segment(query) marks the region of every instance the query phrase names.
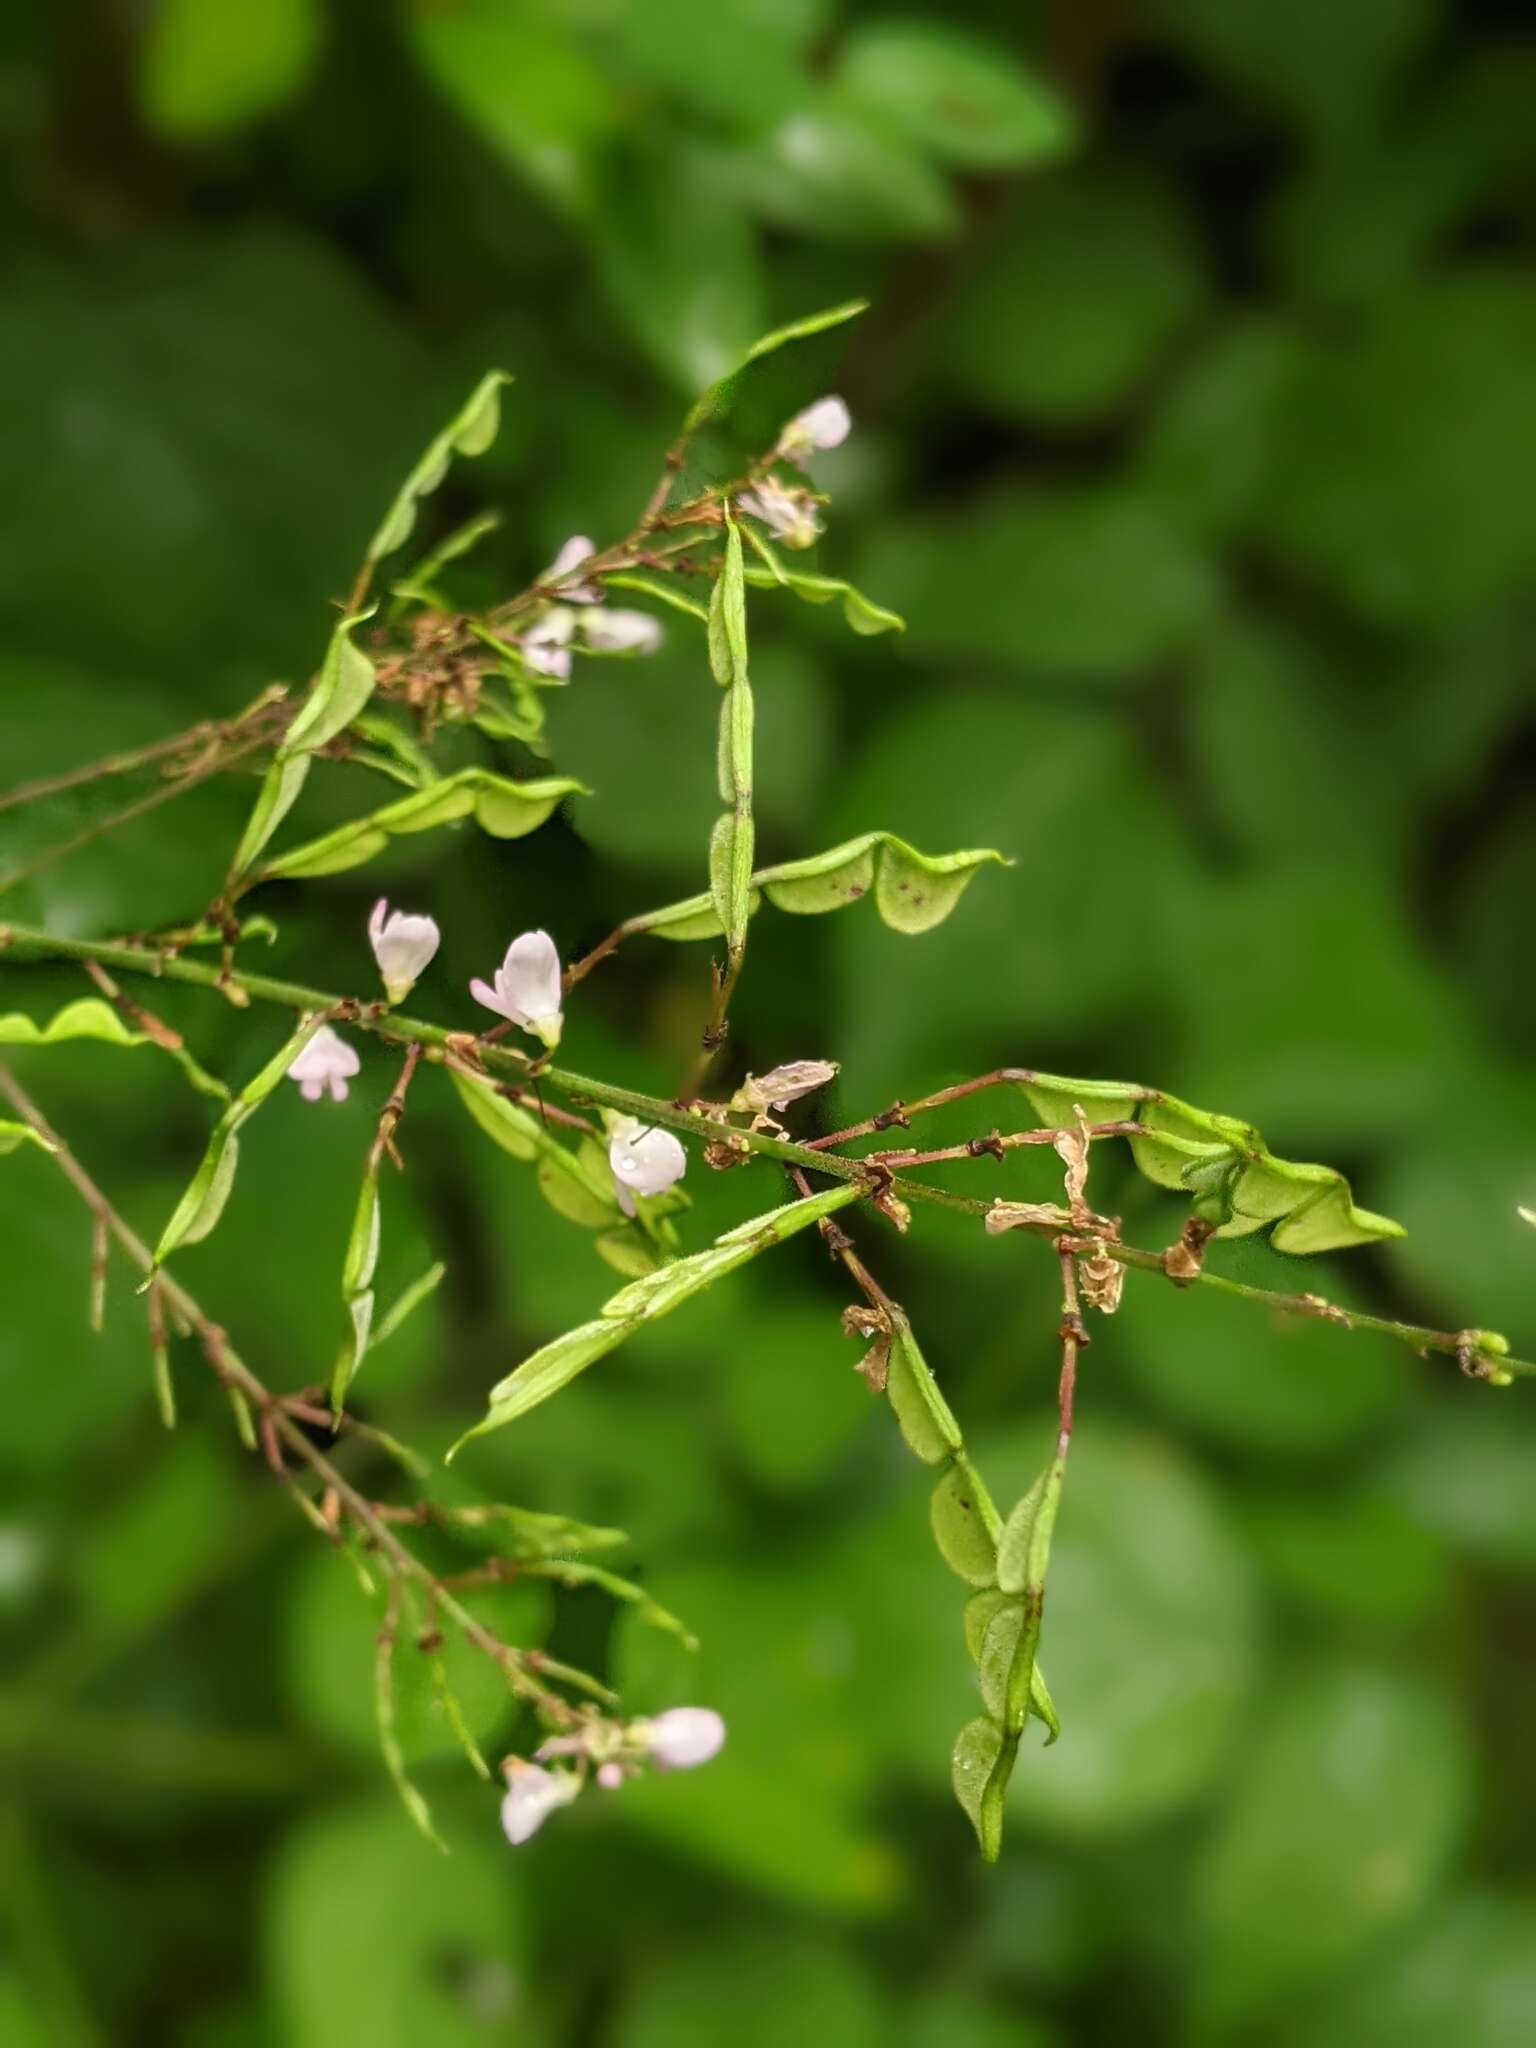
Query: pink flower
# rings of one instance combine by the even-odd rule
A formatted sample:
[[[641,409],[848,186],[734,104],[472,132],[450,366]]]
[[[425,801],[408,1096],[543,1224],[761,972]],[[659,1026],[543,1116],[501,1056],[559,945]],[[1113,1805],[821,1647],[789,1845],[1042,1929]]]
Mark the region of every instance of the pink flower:
[[[328,1088],[333,1100],[339,1102],[347,1098],[349,1079],[358,1073],[360,1065],[359,1054],[328,1025],[322,1025],[301,1049],[287,1069],[287,1077],[297,1082],[305,1101],[318,1102]]]
[[[781,457],[801,464],[810,453],[836,448],[847,438],[852,425],[850,412],[845,402],[838,396],[828,395],[817,401],[790,420],[782,431],[775,453]]]
[[[508,948],[492,986],[477,977],[468,986],[477,1001],[539,1039],[551,1050],[559,1043],[563,1021],[561,969],[557,948],[547,932],[536,930],[520,934]]]
[[[568,1774],[549,1771],[537,1765],[512,1757],[503,1766],[507,1779],[507,1789],[501,1804],[501,1823],[508,1842],[519,1847],[536,1833],[550,1813],[573,1799],[579,1789],[579,1782]]]
[[[545,584],[561,586],[561,595],[576,604],[596,604],[602,594],[597,585],[587,580],[571,580],[575,571],[596,552],[594,542],[587,536],[577,534],[567,539],[541,580]]]
[[[435,920],[428,916],[389,911],[386,899],[378,899],[368,924],[369,937],[390,1004],[402,1002],[438,950],[441,932]]]
[[[663,1192],[683,1176],[687,1163],[686,1151],[673,1133],[657,1126],[647,1126],[634,1116],[616,1117],[610,1125],[609,1159],[620,1207],[627,1216],[635,1215],[634,1196],[653,1196]]]

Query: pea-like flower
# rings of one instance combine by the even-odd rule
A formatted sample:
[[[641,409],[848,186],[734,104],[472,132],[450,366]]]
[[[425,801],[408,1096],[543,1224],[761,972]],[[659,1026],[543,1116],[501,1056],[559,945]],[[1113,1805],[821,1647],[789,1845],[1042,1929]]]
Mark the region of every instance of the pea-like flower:
[[[798,1060],[781,1064],[762,1077],[748,1075],[732,1096],[730,1107],[736,1111],[758,1115],[770,1110],[782,1110],[791,1103],[829,1083],[839,1071],[837,1063],[820,1060]]]
[[[792,549],[805,549],[812,545],[823,529],[809,492],[783,485],[771,477],[762,477],[755,486],[740,493],[736,501],[738,510],[761,521],[777,539]]]
[[[508,1787],[501,1804],[501,1823],[508,1842],[519,1847],[536,1833],[550,1813],[571,1801],[580,1789],[578,1780],[569,1773],[546,1770],[542,1766],[516,1758],[508,1758],[503,1766]]]
[[[793,417],[782,431],[775,452],[781,458],[801,464],[809,454],[838,447],[847,439],[852,423],[849,408],[841,397],[828,394]]]
[[[644,1124],[633,1116],[617,1117],[610,1126],[609,1159],[620,1207],[628,1217],[636,1214],[634,1196],[657,1196],[678,1181],[686,1171],[687,1155],[677,1136],[661,1127]]]
[[[710,1761],[718,1754],[726,1739],[726,1725],[721,1715],[712,1709],[694,1706],[683,1706],[668,1710],[648,1721],[635,1726],[631,1732],[648,1753],[658,1770],[674,1770],[692,1768]]]
[[[571,641],[575,630],[576,615],[568,606],[558,605],[550,608],[523,633],[518,644],[525,664],[535,673],[559,681],[568,680],[571,670]]]
[[[341,1102],[348,1095],[348,1082],[360,1069],[359,1054],[328,1025],[322,1025],[304,1045],[287,1068],[287,1077],[297,1082],[305,1101],[319,1101],[328,1088],[333,1101]]]
[[[563,1022],[561,969],[557,947],[547,931],[537,930],[522,933],[510,943],[492,986],[477,977],[470,982],[470,991],[477,1001],[540,1040],[551,1051],[559,1042]]]
[[[595,543],[587,536],[578,534],[570,537],[562,546],[541,580],[545,584],[559,586],[563,597],[575,604],[596,604],[600,599],[602,590],[594,583],[585,579],[571,580],[582,563],[595,554]]]
[[[369,919],[368,935],[390,1004],[402,1002],[439,949],[441,935],[439,927],[432,917],[389,910],[386,899],[380,898]]]
[[[585,647],[599,653],[652,654],[660,647],[663,636],[661,623],[649,614],[636,610],[619,608],[609,609],[592,606],[580,612],[578,621]]]

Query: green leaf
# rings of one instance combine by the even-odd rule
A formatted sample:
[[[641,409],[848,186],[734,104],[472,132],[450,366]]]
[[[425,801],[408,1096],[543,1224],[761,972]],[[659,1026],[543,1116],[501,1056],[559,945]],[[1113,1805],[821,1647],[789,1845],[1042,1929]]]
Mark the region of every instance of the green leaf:
[[[930,1515],[935,1541],[944,1560],[957,1575],[976,1587],[990,1587],[997,1582],[997,1530],[989,1525],[988,1502],[969,1463],[959,1455],[949,1469],[941,1476],[931,1496]]]
[[[1000,1849],[1002,1830],[1002,1799],[1018,1738],[1009,1740],[992,1720],[980,1716],[960,1730],[952,1755],[952,1778],[955,1797],[973,1825],[985,1860],[995,1862]]]
[[[741,530],[726,512],[726,543],[712,590],[708,618],[708,640],[711,669],[716,681],[724,686],[747,680],[747,646]]]
[[[351,631],[368,613],[357,613],[341,620],[334,629],[321,670],[304,704],[293,719],[264,778],[234,858],[231,871],[237,878],[248,870],[302,791],[312,755],[343,731],[366,706],[375,687],[376,675],[372,661],[351,643]]]
[[[1067,151],[1076,139],[1076,124],[1070,109],[1052,90],[1017,63],[1009,49],[953,27],[913,22],[888,22],[856,29],[844,45],[837,76],[844,93],[921,148],[963,168],[993,170],[1052,160]]]
[[[403,1290],[373,1329],[368,1341],[368,1349],[375,1349],[387,1342],[419,1306],[434,1293],[446,1274],[446,1265],[439,1262],[434,1264]]]
[[[675,582],[633,572],[615,572],[602,575],[603,586],[636,591],[707,624],[710,617],[710,610],[679,588]]]
[[[334,631],[318,678],[307,699],[287,729],[280,753],[286,756],[317,751],[342,732],[364,708],[372,694],[376,681],[373,663],[352,643],[351,632],[369,614],[360,612],[340,621]]]
[[[202,1240],[215,1228],[233,1183],[239,1155],[238,1131],[281,1082],[291,1064],[320,1026],[320,1016],[306,1017],[278,1052],[232,1100],[215,1127],[199,1167],[166,1224],[155,1247],[153,1263],[157,1268],[177,1247]]]
[[[492,837],[516,839],[543,825],[565,795],[588,793],[582,784],[561,776],[525,782],[514,781],[482,768],[467,768],[306,843],[262,866],[257,879],[302,878],[338,872],[360,865],[382,850],[391,837],[426,830],[471,818]]]
[[[506,1425],[547,1400],[589,1366],[627,1339],[644,1322],[655,1320],[768,1249],[860,1197],[859,1187],[845,1184],[766,1213],[719,1237],[712,1248],[671,1262],[629,1284],[605,1303],[599,1318],[563,1335],[533,1354],[491,1390],[488,1415],[454,1446],[450,1458],[471,1438]]]
[[[771,567],[745,569],[745,582],[759,588],[785,587],[807,603],[820,606],[841,598],[845,620],[854,633],[868,637],[892,630],[905,632],[905,620],[897,613],[876,603],[843,579],[789,569],[775,560]],[[749,535],[757,542],[760,538],[749,528]],[[760,542],[760,550],[768,545]]]
[[[0,1044],[45,1045],[83,1038],[128,1047],[135,1047],[149,1042],[145,1036],[130,1029],[112,1006],[100,998],[78,998],[62,1007],[46,1025],[40,1027],[29,1017],[21,1013],[0,1014]]]
[[[343,1265],[341,1288],[348,1319],[347,1334],[333,1370],[330,1393],[333,1414],[341,1415],[349,1388],[369,1346],[374,1304],[373,1284],[379,1252],[381,1222],[377,1161],[372,1161],[364,1173]]]
[[[301,89],[313,63],[321,40],[322,18],[318,0],[267,0],[259,7],[228,6],[224,0],[162,0],[146,21],[140,56],[138,95],[147,124],[160,136],[179,142],[202,142],[222,137],[274,113]]]
[[[814,337],[847,322],[867,310],[869,301],[856,298],[781,326],[756,340],[728,370],[705,389],[694,403],[684,423],[684,434],[690,434],[705,422],[725,413],[732,403],[735,383],[750,366],[793,342]]]
[[[377,1732],[381,1754],[405,1811],[422,1835],[446,1856],[448,1849],[433,1823],[430,1809],[424,1797],[409,1776],[395,1723],[394,1670],[395,1629],[386,1622],[386,1631],[378,1640],[375,1659],[375,1703]]]
[[[454,452],[474,458],[491,447],[500,426],[500,388],[512,381],[509,373],[495,369],[484,376],[459,412],[430,442],[395,497],[369,543],[365,560],[374,563],[403,545],[414,528],[419,500],[435,491],[446,474]],[[418,572],[416,581],[427,582],[452,554],[439,549]],[[470,534],[454,552],[461,552],[486,530],[483,522],[475,522],[470,529],[460,528],[458,538]]]
[[[905,1314],[893,1313],[886,1386],[887,1395],[905,1441],[917,1457],[927,1464],[937,1464],[958,1454],[964,1446],[957,1421],[932,1377]]]
[[[1280,1160],[1269,1152],[1256,1128],[1237,1119],[1201,1110],[1165,1092],[1125,1083],[1078,1080],[1020,1070],[1019,1084],[1044,1124],[1070,1127],[1076,1103],[1095,1121],[1138,1121],[1144,1130],[1130,1139],[1133,1157],[1143,1175],[1158,1186],[1196,1195],[1196,1210],[1219,1222],[1218,1237],[1242,1236],[1271,1226],[1271,1242],[1277,1250],[1302,1255],[1403,1236],[1400,1224],[1354,1205],[1348,1182],[1335,1169]]]
[[[58,1148],[30,1124],[0,1119],[0,1157],[16,1151],[25,1144],[31,1144],[46,1152],[56,1152]]]
[[[889,833],[869,833],[822,853],[757,871],[751,878],[752,891],[764,893],[776,907],[794,914],[811,915],[835,910],[868,894],[872,884],[882,919],[895,930],[913,934],[931,929],[948,915],[978,867],[990,861],[1011,865],[1004,855],[990,849],[974,849],[941,856],[926,856]],[[631,921],[630,928],[676,941],[715,935],[722,925],[708,897],[690,898]]]

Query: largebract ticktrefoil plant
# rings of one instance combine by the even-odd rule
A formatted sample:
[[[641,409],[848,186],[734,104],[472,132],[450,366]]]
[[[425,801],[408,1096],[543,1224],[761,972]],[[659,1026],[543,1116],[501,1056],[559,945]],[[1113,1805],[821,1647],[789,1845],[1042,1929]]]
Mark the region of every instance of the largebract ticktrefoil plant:
[[[977,875],[1007,861],[995,848],[920,850],[895,825],[765,863],[757,847],[752,614],[759,603],[836,604],[856,634],[899,633],[901,618],[826,568],[791,564],[825,537],[829,502],[814,469],[855,430],[849,405],[829,392],[744,442],[766,365],[862,311],[848,303],[766,335],[692,407],[631,530],[610,542],[575,533],[527,584],[474,606],[444,596],[443,580],[493,522],[453,530],[410,568],[396,563],[454,457],[480,455],[496,435],[504,373],[491,372],[432,441],[384,513],[308,687],[268,689],[240,716],[69,777],[71,784],[155,761],[173,796],[218,771],[259,763],[257,791],[227,867],[173,929],[86,937],[0,923],[10,961],[77,961],[94,985],[51,1017],[0,1016],[0,1044],[61,1048],[84,1039],[171,1056],[210,1109],[203,1153],[152,1248],[143,1244],[18,1079],[0,1066],[0,1155],[64,1173],[89,1210],[102,1272],[112,1244],[140,1274],[156,1400],[168,1425],[177,1419],[171,1340],[188,1337],[228,1398],[241,1437],[329,1541],[350,1549],[378,1614],[375,1707],[382,1758],[413,1821],[438,1839],[394,1728],[401,1660],[426,1661],[444,1718],[487,1787],[497,1780],[459,1710],[441,1648],[452,1633],[492,1660],[505,1682],[516,1744],[500,1762],[502,1830],[519,1848],[586,1792],[709,1764],[727,1732],[707,1701],[639,1717],[594,1673],[499,1634],[473,1596],[514,1576],[595,1589],[691,1645],[686,1624],[598,1557],[625,1537],[578,1519],[435,1491],[429,1462],[355,1410],[353,1384],[444,1274],[434,1264],[380,1313],[374,1286],[390,1208],[388,1169],[409,1167],[400,1125],[427,1076],[473,1133],[521,1168],[620,1281],[576,1328],[552,1334],[488,1388],[474,1437],[506,1429],[697,1295],[814,1231],[847,1282],[842,1327],[862,1345],[858,1371],[914,1457],[932,1469],[932,1538],[965,1591],[956,1631],[974,1668],[977,1710],[953,1742],[953,1787],[988,1859],[998,1854],[1007,1782],[1033,1729],[1054,1742],[1061,1724],[1041,1663],[1054,1528],[1064,1508],[1080,1359],[1097,1320],[1119,1312],[1128,1268],[1180,1289],[1216,1284],[1267,1312],[1384,1332],[1494,1388],[1535,1372],[1496,1331],[1432,1329],[1338,1308],[1312,1289],[1275,1295],[1217,1273],[1222,1241],[1265,1232],[1278,1251],[1304,1256],[1382,1241],[1400,1226],[1360,1205],[1339,1171],[1276,1154],[1252,1124],[1145,1085],[1005,1065],[827,1129],[835,1047],[789,1044],[761,1076],[734,1065],[729,1026],[759,915],[865,914],[915,938],[950,916]],[[515,845],[588,791],[547,763],[544,693],[580,686],[584,661],[648,656],[662,643],[662,612],[691,645],[700,695],[717,703],[719,816],[699,855],[697,892],[663,906],[632,908],[607,935],[552,934],[559,915],[523,887],[500,962],[448,994],[451,1022],[433,1024],[402,1009],[457,936],[454,916],[377,902],[329,990],[295,986],[251,970],[249,948],[275,931],[255,895],[298,918],[308,897],[404,838],[461,828]],[[180,1276],[180,1253],[221,1225],[246,1127],[287,1077],[309,1103],[342,1103],[366,1059],[388,1068],[388,1092],[358,1163],[357,1197],[338,1228],[337,1355],[321,1382],[278,1389],[258,1373]],[[867,1236],[917,1228],[933,1204],[958,1213],[1005,1258],[1022,1242],[1055,1263],[1058,1427],[1049,1462],[1016,1502],[995,1503],[908,1314],[880,1279]],[[670,1096],[651,1096],[556,1061],[589,975],[641,938],[704,945],[697,1053]],[[248,1078],[215,1076],[116,976],[166,979],[287,1015],[264,1062]],[[1124,1146],[1141,1175],[1185,1205],[1170,1242],[1134,1245],[1093,1197],[1093,1158],[1102,1145]],[[337,758],[386,777],[388,799],[307,840],[286,830],[308,778]],[[1050,1156],[1061,1185],[1049,1200],[964,1195],[926,1171],[1032,1147]],[[705,1242],[688,1223],[688,1176],[752,1168],[764,1192],[750,1220]],[[989,1120],[960,1143],[924,1147],[907,1129],[930,1111],[986,1095]],[[381,1491],[377,1458],[356,1462],[356,1445],[383,1456],[400,1478]],[[443,1572],[443,1545],[469,1553],[467,1569]]]

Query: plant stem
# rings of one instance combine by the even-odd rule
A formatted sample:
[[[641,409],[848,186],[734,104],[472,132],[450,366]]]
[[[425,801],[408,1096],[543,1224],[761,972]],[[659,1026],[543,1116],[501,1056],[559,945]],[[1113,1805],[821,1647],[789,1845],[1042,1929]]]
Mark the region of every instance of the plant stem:
[[[154,1274],[162,1301],[191,1328],[216,1376],[260,1415],[270,1434],[338,1498],[373,1550],[384,1559],[394,1574],[418,1584],[436,1599],[467,1641],[490,1657],[503,1670],[511,1690],[555,1721],[567,1725],[579,1717],[569,1703],[540,1683],[534,1672],[553,1668],[540,1652],[522,1652],[503,1642],[443,1590],[441,1581],[395,1534],[366,1498],[313,1442],[305,1429],[234,1351],[224,1330],[208,1317],[196,1299],[162,1267],[156,1269],[149,1249],[120,1215],[8,1069],[0,1065],[0,1095],[49,1144],[52,1161],[92,1213],[145,1275]]]
[[[57,937],[27,925],[0,925],[0,950],[14,946],[42,956],[98,961],[115,968],[219,991],[230,985],[251,998],[293,1010],[331,1013],[384,1039],[427,1046],[440,1054],[506,1068],[526,1079],[533,1064],[520,1052],[366,1003],[260,975],[223,969],[123,942]],[[1303,1316],[1388,1336],[1420,1352],[1448,1355],[1478,1377],[1495,1370],[1516,1377],[1536,1377],[1536,1362],[1503,1355],[1477,1330],[1449,1331],[1341,1308],[1315,1293],[1290,1294],[1254,1286],[1202,1270],[1182,1284],[1209,1287],[1278,1313]],[[924,1203],[981,1219],[992,1205],[829,1150],[827,1141],[797,1143],[739,1127],[730,1129],[731,1140],[753,1154],[844,1181],[888,1187],[899,1200]],[[685,1103],[627,1089],[553,1065],[538,1069],[538,1080],[571,1101],[615,1108],[708,1142],[719,1142],[727,1127]],[[1004,1068],[910,1104],[906,1115],[1002,1082],[1034,1077],[1031,1068]],[[1104,1253],[1130,1268],[1166,1275],[1162,1252],[1105,1239]],[[1055,1241],[1061,1225],[1043,1220],[1025,1232]]]

